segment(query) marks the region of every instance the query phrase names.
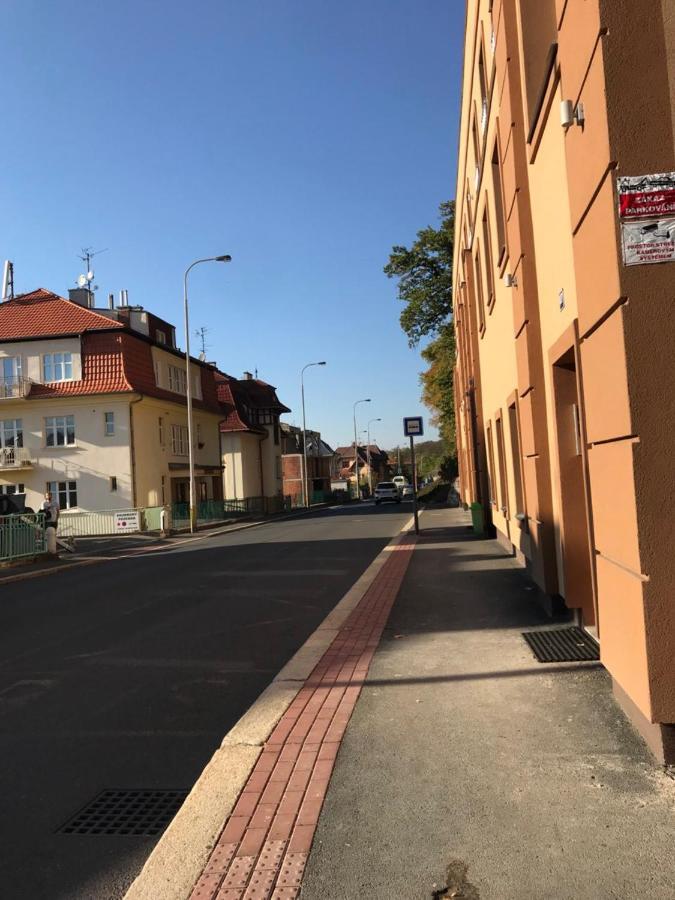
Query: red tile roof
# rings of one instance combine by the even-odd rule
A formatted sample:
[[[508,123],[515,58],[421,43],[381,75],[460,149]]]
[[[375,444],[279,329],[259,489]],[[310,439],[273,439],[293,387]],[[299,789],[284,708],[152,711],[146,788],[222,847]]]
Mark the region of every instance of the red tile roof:
[[[97,312],[78,305],[42,288],[35,291],[17,296],[13,299],[0,304],[0,340],[79,334],[90,331],[124,329],[124,325]]]

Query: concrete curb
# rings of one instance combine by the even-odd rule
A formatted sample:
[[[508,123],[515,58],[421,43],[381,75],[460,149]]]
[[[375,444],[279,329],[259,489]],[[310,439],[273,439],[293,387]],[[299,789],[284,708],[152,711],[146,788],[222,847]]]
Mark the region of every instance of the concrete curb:
[[[154,848],[139,874],[125,895],[125,900],[187,900],[201,875],[224,824],[257,761],[265,742],[336,636],[340,628],[374,582],[392,550],[412,525],[412,517],[374,559],[365,571],[254,703],[227,734],[168,828]]]

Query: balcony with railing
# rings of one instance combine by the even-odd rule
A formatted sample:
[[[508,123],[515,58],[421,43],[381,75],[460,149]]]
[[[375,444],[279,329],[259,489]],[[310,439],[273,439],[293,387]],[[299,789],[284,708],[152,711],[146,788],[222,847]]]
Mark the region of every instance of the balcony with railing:
[[[0,377],[0,400],[7,399],[19,399],[27,397],[30,392],[33,383],[31,379],[20,376],[6,377]]]
[[[33,465],[33,455],[28,448],[20,447],[5,447],[0,449],[0,470],[5,470],[9,469],[13,470],[29,468]]]

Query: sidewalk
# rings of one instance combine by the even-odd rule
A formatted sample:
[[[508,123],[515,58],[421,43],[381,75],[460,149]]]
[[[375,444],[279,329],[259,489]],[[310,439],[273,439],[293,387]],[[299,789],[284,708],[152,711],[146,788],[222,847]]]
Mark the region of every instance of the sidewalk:
[[[487,900],[673,900],[675,896],[675,781],[657,767],[614,703],[605,669],[594,663],[538,664],[520,635],[522,629],[552,624],[534,603],[531,583],[496,542],[474,539],[462,510],[428,510],[423,514],[421,538],[403,537],[267,740],[191,896],[193,900],[283,900],[300,896],[304,900],[378,900],[453,897]]]

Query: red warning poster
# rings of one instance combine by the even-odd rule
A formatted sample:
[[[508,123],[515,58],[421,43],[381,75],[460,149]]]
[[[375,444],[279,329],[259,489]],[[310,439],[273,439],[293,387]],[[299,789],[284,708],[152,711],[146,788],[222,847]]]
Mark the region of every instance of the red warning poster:
[[[618,177],[617,183],[619,214],[621,228],[623,259],[625,265],[635,265],[675,261],[675,172],[631,177]]]

